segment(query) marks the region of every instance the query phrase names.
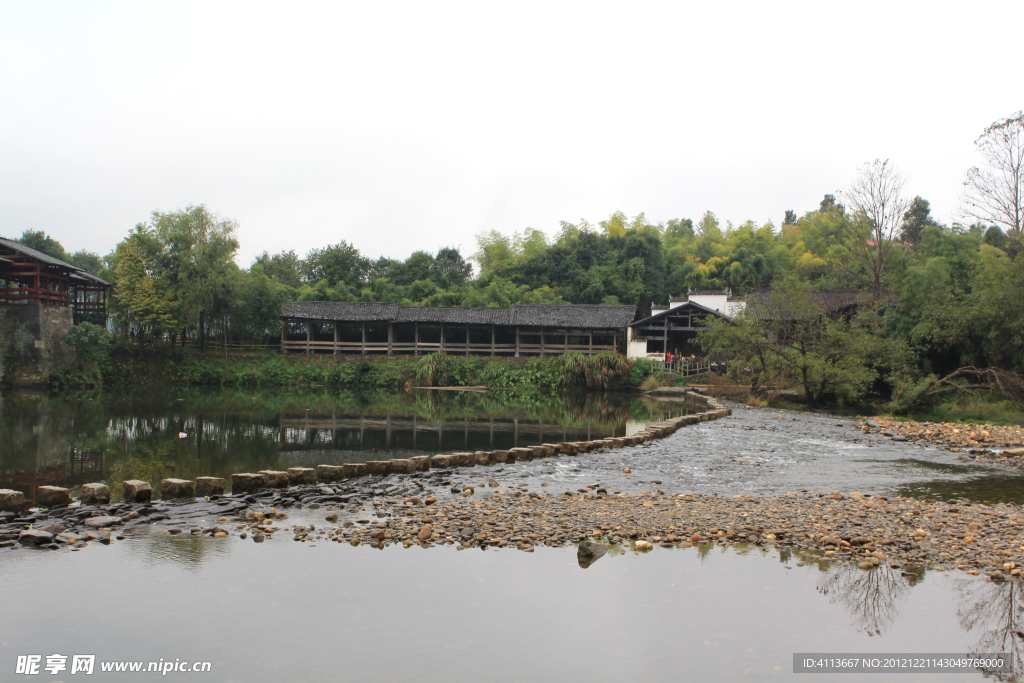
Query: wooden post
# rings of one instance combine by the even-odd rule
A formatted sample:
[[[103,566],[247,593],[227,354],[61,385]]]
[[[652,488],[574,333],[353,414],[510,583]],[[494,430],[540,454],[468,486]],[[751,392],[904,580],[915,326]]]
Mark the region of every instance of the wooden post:
[[[667,358],[668,346],[668,334],[669,322],[668,315],[666,315],[664,325],[664,338],[663,342],[664,346],[664,352]]]
[[[361,355],[367,355],[366,344],[366,322],[362,323],[361,338]],[[361,440],[362,438],[362,431],[361,433]]]
[[[445,327],[442,321],[440,329],[440,351],[445,351],[446,344],[445,335]]]
[[[419,333],[418,320],[414,324],[414,355],[420,355],[419,344]],[[415,441],[415,432],[414,434],[414,443]]]
[[[389,320],[388,325],[387,355],[389,356],[393,355],[392,345],[393,341],[393,324]]]
[[[564,343],[563,354],[568,352],[569,340],[569,334],[567,330],[564,336]]]
[[[490,352],[491,357],[495,357],[495,344],[496,334],[495,330],[496,326],[492,324],[491,327],[491,354]]]
[[[593,355],[593,334],[592,332],[588,334],[588,355]]]
[[[516,325],[515,332],[515,357],[520,357],[520,327]]]
[[[312,342],[312,322],[307,320],[306,325],[306,333],[307,331],[306,340],[306,353],[308,354],[312,353],[311,340]]]
[[[336,355],[340,353],[339,340],[339,336],[338,321],[334,321],[333,326],[333,334],[334,344],[333,353]]]
[[[465,355],[468,357],[470,354],[470,327],[467,325],[465,329],[466,336],[465,345]]]
[[[286,344],[286,333],[287,327],[289,323],[285,321],[281,329],[281,352],[283,356],[287,353]],[[183,346],[184,344],[184,332],[183,334]]]
[[[545,328],[542,326],[540,329],[540,356],[544,357],[545,353]]]

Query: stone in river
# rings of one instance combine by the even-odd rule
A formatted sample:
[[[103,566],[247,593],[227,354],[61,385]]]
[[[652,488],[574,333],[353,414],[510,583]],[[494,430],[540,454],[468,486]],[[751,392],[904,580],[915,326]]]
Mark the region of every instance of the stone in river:
[[[231,481],[232,493],[247,493],[257,491],[265,486],[263,474],[245,473],[237,473],[231,475]]]
[[[590,541],[583,541],[578,545],[577,552],[578,559],[580,566],[584,568],[588,567],[607,552],[607,547],[603,544]]]
[[[36,498],[37,502],[40,507],[48,507],[65,506],[71,504],[71,498],[69,490],[67,488],[51,486],[39,486],[36,491]]]
[[[431,537],[432,533],[432,526],[428,524],[421,527],[417,534],[417,538],[422,542],[428,541]]]
[[[217,477],[199,477],[195,479],[195,495],[202,497],[216,495],[223,495],[225,487],[225,479]]]
[[[316,478],[318,483],[329,483],[339,481],[345,478],[344,467],[341,465],[334,466],[330,465],[318,465],[316,468]]]
[[[292,467],[287,470],[288,479],[291,486],[317,484],[317,470],[312,468],[300,467]]]
[[[332,523],[337,521],[338,517],[337,513],[332,513],[328,515],[327,514],[326,521],[328,522],[332,522]]]
[[[48,532],[39,530],[27,530],[20,533],[18,540],[22,545],[29,545],[38,546],[51,543],[54,539],[54,535]]]
[[[123,498],[124,502],[149,502],[152,498],[152,490],[149,483],[141,480],[128,480],[123,482]]]
[[[84,521],[84,525],[91,528],[104,528],[116,525],[121,523],[121,518],[114,516],[101,516],[99,517],[95,517],[89,518]]]
[[[653,549],[653,545],[649,542],[643,540],[639,540],[634,543],[634,549],[638,551],[644,552],[649,551]]]
[[[471,527],[467,527],[460,530],[460,536],[465,539],[469,539],[473,537],[474,533],[474,529]]]
[[[89,483],[82,485],[81,489],[80,500],[83,505],[106,504],[110,502],[111,495],[108,487],[101,483]]]
[[[44,531],[56,535],[61,534],[65,529],[64,525],[58,524],[52,524],[38,527],[39,531]]]
[[[263,476],[263,485],[268,488],[288,488],[289,484],[289,476],[288,472],[282,471],[263,470],[258,473]]]
[[[169,478],[161,480],[161,495],[163,499],[168,499],[191,498],[195,497],[195,486],[193,481],[173,478]]]
[[[8,489],[0,489],[0,511],[19,512],[26,508],[28,505],[22,492]]]

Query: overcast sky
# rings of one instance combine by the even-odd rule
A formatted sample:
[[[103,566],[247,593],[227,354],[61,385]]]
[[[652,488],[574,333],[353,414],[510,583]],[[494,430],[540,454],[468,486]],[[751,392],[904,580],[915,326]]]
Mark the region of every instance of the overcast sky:
[[[1019,39],[1024,3],[1018,2],[697,3],[455,3],[0,2],[0,235],[18,236],[26,229],[46,230],[72,251],[84,248],[104,254],[148,214],[201,203],[240,224],[241,266],[262,251],[297,250],[348,240],[369,256],[405,257],[415,250],[454,245],[471,254],[478,231],[538,228],[554,234],[560,220],[597,222],[617,210],[659,222],[713,211],[723,220],[781,223],[785,209],[813,210],[823,194],[847,187],[860,164],[878,157],[892,159],[943,222],[955,221],[962,174],[978,160],[972,143],[988,123],[1024,108]]]

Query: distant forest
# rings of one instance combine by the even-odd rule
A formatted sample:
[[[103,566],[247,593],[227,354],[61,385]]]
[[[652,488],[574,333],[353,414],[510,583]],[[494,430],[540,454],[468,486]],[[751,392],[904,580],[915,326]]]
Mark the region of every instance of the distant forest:
[[[435,254],[419,250],[404,260],[368,257],[344,239],[301,255],[293,251],[260,254],[247,268],[237,265],[237,225],[201,205],[152,216],[138,225],[106,256],[85,252],[70,253],[44,232],[26,231],[18,240],[28,246],[74,264],[115,284],[111,313],[114,332],[136,339],[203,337],[259,342],[278,337],[282,307],[289,300],[397,302],[413,306],[503,307],[519,303],[633,304],[643,313],[688,291],[730,288],[738,298],[753,288],[856,288],[871,292],[877,304],[872,332],[899,339],[918,354],[921,372],[938,372],[966,364],[1024,368],[1024,262],[1020,259],[1024,198],[1024,114],[994,122],[976,141],[982,164],[967,171],[960,198],[963,221],[949,226],[934,220],[927,199],[906,194],[906,181],[889,160],[865,164],[845,192],[825,194],[819,205],[803,213],[786,211],[779,224],[721,221],[711,210],[698,217],[651,223],[643,213],[630,218],[618,211],[600,222],[563,222],[554,237],[532,227],[509,235],[493,231],[478,233],[474,254],[443,246]]]

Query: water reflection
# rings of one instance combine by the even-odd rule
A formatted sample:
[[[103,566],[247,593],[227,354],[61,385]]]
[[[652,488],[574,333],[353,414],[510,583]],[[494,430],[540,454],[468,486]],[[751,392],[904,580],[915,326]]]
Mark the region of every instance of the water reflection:
[[[966,632],[977,633],[977,640],[971,649],[971,654],[1004,653],[1009,657],[1011,674],[994,674],[998,680],[1018,681],[1024,673],[1022,665],[1024,653],[1024,590],[1020,581],[989,581],[982,579],[957,578],[952,582],[958,597],[958,614],[961,626]]]
[[[828,597],[830,602],[841,604],[846,612],[855,622],[859,630],[870,636],[881,636],[898,618],[901,604],[905,601],[911,585],[899,572],[886,566],[874,570],[864,571],[851,564],[844,563],[831,568],[817,585],[818,593]]]
[[[157,483],[167,477],[225,476],[237,472],[407,457],[442,452],[506,449],[548,442],[586,440],[625,435],[629,429],[641,429],[645,423],[689,412],[686,404],[624,395],[556,395],[536,392],[446,393],[352,393],[287,390],[254,391],[147,388],[137,391],[96,392],[61,395],[19,391],[0,395],[0,487],[22,490],[33,501],[38,485],[76,486],[99,479],[107,482],[116,497],[123,480],[135,478]]]
[[[1024,673],[1024,587],[1020,581],[992,581],[986,578],[960,575],[944,583],[951,588],[961,629],[977,637],[967,653],[973,655],[1003,653],[1009,657],[1009,672],[985,672],[998,680],[1019,681]],[[861,570],[850,563],[831,566],[817,586],[817,591],[831,602],[840,604],[859,630],[870,636],[882,636],[896,624],[911,589],[922,583],[927,572],[921,566],[912,572],[901,572],[884,566],[874,570]]]

